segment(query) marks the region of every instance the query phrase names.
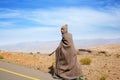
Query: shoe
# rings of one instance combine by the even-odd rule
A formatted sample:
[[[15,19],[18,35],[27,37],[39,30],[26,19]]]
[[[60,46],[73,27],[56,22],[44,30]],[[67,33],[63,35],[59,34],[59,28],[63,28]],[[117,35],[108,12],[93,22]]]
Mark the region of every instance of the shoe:
[[[55,79],[62,79],[60,77],[54,74],[52,77]]]
[[[80,77],[75,80],[84,80],[84,78],[85,77],[81,76]]]

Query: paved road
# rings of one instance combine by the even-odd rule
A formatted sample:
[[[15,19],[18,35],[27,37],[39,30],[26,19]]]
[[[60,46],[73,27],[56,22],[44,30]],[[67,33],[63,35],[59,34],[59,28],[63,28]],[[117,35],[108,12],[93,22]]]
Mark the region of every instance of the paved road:
[[[54,79],[53,79],[49,73],[45,73],[37,70],[29,69],[22,66],[19,66],[14,64],[1,61],[0,62],[0,80],[56,80]]]

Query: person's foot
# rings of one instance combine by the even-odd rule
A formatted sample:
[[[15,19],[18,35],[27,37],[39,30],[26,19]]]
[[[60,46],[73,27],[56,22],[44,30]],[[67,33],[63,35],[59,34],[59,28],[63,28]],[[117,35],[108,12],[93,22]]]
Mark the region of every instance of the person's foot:
[[[80,77],[75,80],[84,80],[84,78],[85,77],[81,76]]]
[[[55,79],[62,79],[60,77],[54,74],[52,77]]]

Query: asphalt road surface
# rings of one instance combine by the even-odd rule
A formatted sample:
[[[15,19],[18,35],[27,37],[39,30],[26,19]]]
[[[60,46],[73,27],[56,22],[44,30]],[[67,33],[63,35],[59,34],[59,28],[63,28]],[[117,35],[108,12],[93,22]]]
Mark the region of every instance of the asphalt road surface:
[[[22,66],[19,66],[14,64],[1,61],[0,62],[0,80],[56,80],[54,79],[53,79],[51,75],[49,73],[45,73],[37,70],[26,68]]]

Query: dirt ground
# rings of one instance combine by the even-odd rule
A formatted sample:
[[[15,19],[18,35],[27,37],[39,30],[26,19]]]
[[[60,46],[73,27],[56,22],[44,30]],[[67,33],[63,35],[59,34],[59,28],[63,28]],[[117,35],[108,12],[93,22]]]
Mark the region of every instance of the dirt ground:
[[[84,74],[85,80],[120,80],[120,45],[109,45],[105,46],[102,46],[94,48],[90,48],[86,50],[88,50],[91,52],[83,51],[79,51],[77,57],[78,57],[78,61],[82,67],[82,70]],[[48,56],[48,54],[32,53],[28,53],[12,52],[14,53],[10,52],[0,51],[0,56],[3,56],[4,59],[0,59],[1,61],[5,61],[7,62],[16,64],[30,68],[32,68],[43,71],[44,72],[49,72],[50,70],[49,68],[53,65],[55,64],[55,57],[53,54],[52,56]],[[91,59],[92,61],[90,65],[82,65],[80,62],[81,59],[87,57]]]

